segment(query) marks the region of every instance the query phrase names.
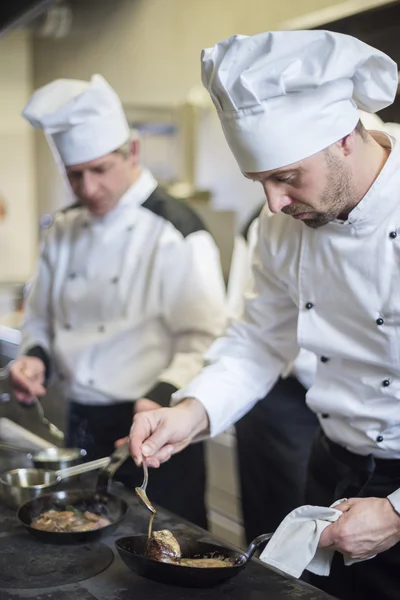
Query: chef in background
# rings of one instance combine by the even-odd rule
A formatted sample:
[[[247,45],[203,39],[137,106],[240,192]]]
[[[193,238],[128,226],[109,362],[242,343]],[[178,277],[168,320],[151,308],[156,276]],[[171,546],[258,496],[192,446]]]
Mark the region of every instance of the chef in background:
[[[189,381],[201,368],[203,354],[214,338],[222,332],[225,322],[225,291],[217,246],[198,216],[185,204],[171,197],[160,188],[149,170],[140,165],[138,143],[131,140],[131,133],[118,95],[100,75],[94,75],[90,81],[56,80],[35,92],[23,111],[24,117],[35,127],[44,131],[78,202],[69,209],[58,213],[45,236],[36,275],[27,300],[19,357],[11,366],[10,377],[16,399],[27,404],[44,394],[52,374],[57,374],[69,404],[67,442],[69,446],[86,448],[89,459],[110,455],[117,440],[129,434],[133,411],[149,410],[168,405],[171,394]],[[153,501],[201,526],[206,526],[204,449],[201,443],[192,446],[171,461],[170,466],[151,475],[148,491]],[[130,488],[141,484],[144,472],[129,460],[116,475]]]
[[[373,114],[393,103],[398,89],[398,66],[386,54],[350,36],[327,31],[278,31],[249,36],[235,35],[202,52],[202,77],[218,112],[226,139],[244,176],[262,185],[272,217],[263,209],[253,267],[254,285],[243,318],[213,343],[205,358],[206,366],[188,386],[174,394],[173,407],[136,415],[130,435],[131,452],[138,465],[144,458],[155,467],[202,435],[216,435],[234,423],[269,392],[285,367],[303,347],[319,357],[315,379],[307,394],[307,403],[321,424],[311,451],[307,480],[307,503],[316,506],[330,506],[334,501],[342,515],[318,533],[320,548],[334,554],[328,577],[313,576],[312,582],[340,600],[399,600],[400,542],[400,146],[396,139],[380,131],[367,131],[361,123],[358,108]],[[304,551],[310,540],[304,538]]]

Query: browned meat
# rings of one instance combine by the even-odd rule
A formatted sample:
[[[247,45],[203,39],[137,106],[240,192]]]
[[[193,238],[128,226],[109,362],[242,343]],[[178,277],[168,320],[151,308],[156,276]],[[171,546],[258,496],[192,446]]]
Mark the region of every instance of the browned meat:
[[[168,530],[162,530],[153,533],[148,541],[146,549],[146,556],[155,560],[174,564],[185,567],[209,568],[226,567],[233,566],[229,560],[222,557],[206,558],[182,558],[180,546],[173,534]]]
[[[77,511],[63,511],[51,510],[42,514],[30,524],[31,526],[39,530],[57,532],[83,532],[101,528],[112,523],[104,517],[89,512],[81,513]]]
[[[147,544],[146,550],[146,554],[148,557],[161,562],[173,562],[181,557],[181,552],[179,544],[173,534],[167,530],[162,530],[160,531],[153,532]]]

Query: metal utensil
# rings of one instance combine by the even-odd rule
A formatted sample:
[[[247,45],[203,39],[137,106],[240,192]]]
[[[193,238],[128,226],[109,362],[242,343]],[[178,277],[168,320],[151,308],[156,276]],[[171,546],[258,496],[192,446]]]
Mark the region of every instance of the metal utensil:
[[[36,468],[55,470],[55,471],[67,469],[73,466],[79,465],[87,454],[86,450],[79,448],[67,448],[55,446],[32,453],[32,462]]]
[[[128,443],[125,443],[117,448],[110,456],[110,463],[104,468],[100,471],[98,477],[96,487],[97,492],[104,491],[109,492],[111,489],[112,480],[115,473],[128,458],[130,456]]]
[[[64,440],[65,435],[57,426],[52,423],[45,417],[43,408],[38,398],[35,396],[34,403],[37,408],[38,413],[40,419],[42,423],[48,430],[53,436],[60,440]]]
[[[110,457],[106,457],[100,459],[57,471],[42,469],[16,469],[3,473],[0,477],[0,491],[2,498],[7,505],[13,508],[17,508],[30,500],[48,492],[52,492],[63,479],[82,474],[97,469],[104,468],[110,464]]]
[[[87,454],[86,450],[78,448],[62,448],[55,446],[39,450],[34,450],[25,448],[4,442],[0,442],[0,450],[4,450],[8,451],[17,452],[24,455],[33,462],[35,468],[53,470],[55,471],[65,469],[76,465],[82,462],[82,460]]]
[[[37,408],[38,414],[41,422],[55,438],[62,441],[65,437],[64,433],[55,425],[46,418],[45,417],[43,408],[38,398],[35,396],[33,403],[29,404],[21,403],[20,405],[25,408],[28,408],[34,406]],[[9,393],[5,393],[0,395],[0,403],[7,403],[11,401],[11,397]]]
[[[147,495],[146,491],[148,483],[148,468],[144,459],[143,461],[144,479],[142,485],[139,487],[135,487],[135,491],[140,501],[145,508],[151,513],[156,515],[156,510],[153,506]]]

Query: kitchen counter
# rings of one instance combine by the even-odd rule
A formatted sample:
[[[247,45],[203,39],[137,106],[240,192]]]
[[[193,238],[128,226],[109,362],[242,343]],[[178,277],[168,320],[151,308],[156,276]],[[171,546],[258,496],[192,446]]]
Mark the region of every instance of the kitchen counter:
[[[215,588],[203,589],[178,588],[150,581],[133,574],[121,561],[114,547],[114,542],[117,538],[147,532],[148,514],[138,503],[134,494],[116,483],[112,493],[120,494],[129,503],[129,510],[125,519],[117,529],[94,544],[84,544],[63,546],[47,544],[37,540],[19,524],[14,512],[0,504],[0,600],[81,600],[195,600],[199,599],[218,600],[333,600],[331,596],[294,579],[285,576],[255,559],[235,578]],[[179,519],[166,511],[160,509],[155,520],[155,529],[171,529],[179,539],[194,538],[206,541],[217,541],[207,532]],[[15,460],[6,461],[4,454],[0,460],[1,472],[15,466]]]

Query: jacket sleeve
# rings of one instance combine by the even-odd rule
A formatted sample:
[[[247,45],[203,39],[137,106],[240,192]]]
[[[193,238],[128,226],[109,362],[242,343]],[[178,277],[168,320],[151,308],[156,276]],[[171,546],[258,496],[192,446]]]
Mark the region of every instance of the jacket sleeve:
[[[52,284],[52,272],[50,254],[51,238],[55,233],[48,230],[46,238],[43,243],[41,249],[35,276],[29,286],[29,291],[25,303],[25,315],[21,332],[22,336],[19,351],[19,355],[27,355],[36,356],[44,360],[46,367],[46,379],[50,374],[50,359],[51,349],[52,327],[51,309],[50,300]]]
[[[172,344],[170,364],[160,375],[154,388],[148,392],[145,396],[167,406],[172,392],[187,384],[202,368],[204,354],[214,339],[223,333],[226,321],[225,287],[222,274],[218,249],[210,234],[204,231],[197,231],[180,240],[165,244],[163,248],[163,273],[161,301],[165,323],[171,333]]]
[[[285,285],[273,269],[273,262],[268,245],[272,219],[265,215],[260,224],[260,232],[253,259],[253,278],[252,289],[246,295],[245,311],[241,320],[231,325],[224,336],[215,341],[206,355],[206,367],[188,386],[174,394],[172,404],[176,403],[187,397],[194,397],[202,402],[209,416],[210,422],[210,434],[214,436],[225,430],[249,411],[256,402],[267,394],[279,376],[295,358],[299,351],[297,340],[297,330],[298,309],[289,295]]]

